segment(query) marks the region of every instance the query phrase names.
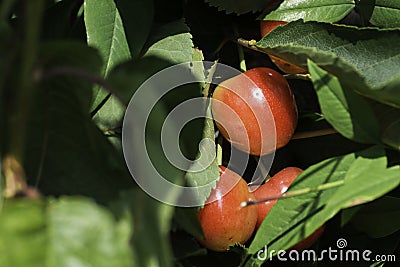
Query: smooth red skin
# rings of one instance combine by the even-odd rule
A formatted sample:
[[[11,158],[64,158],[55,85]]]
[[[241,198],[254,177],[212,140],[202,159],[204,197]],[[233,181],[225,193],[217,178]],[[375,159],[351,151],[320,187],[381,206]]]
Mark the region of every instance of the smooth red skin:
[[[269,180],[264,184],[257,189],[254,193],[254,197],[257,199],[261,199],[276,196],[283,193],[287,191],[287,190],[291,184],[303,171],[302,169],[295,167],[287,167],[276,174]],[[303,250],[311,246],[320,237],[324,230],[325,225],[323,225],[312,233],[312,234],[295,245],[290,249],[295,250]],[[256,225],[256,229],[258,229],[262,222],[269,212],[274,205],[276,204],[277,200],[271,200],[258,205],[258,216]]]
[[[199,242],[210,250],[219,251],[227,251],[229,247],[238,243],[243,244],[251,237],[254,230],[257,219],[257,207],[253,206],[245,207],[241,207],[241,203],[244,201],[254,200],[254,196],[249,190],[246,182],[236,173],[221,166],[221,176],[217,184],[216,188],[212,190],[210,197],[216,198],[219,200],[206,204],[203,208],[198,211],[197,215],[203,230],[205,239],[198,239]],[[233,189],[223,196],[218,195],[225,191],[225,187],[231,187],[233,181],[238,182]]]
[[[212,110],[214,118],[219,129],[223,136],[233,144],[238,149],[253,155],[261,155],[268,154],[286,145],[292,137],[296,127],[298,118],[297,108],[293,93],[284,77],[273,69],[261,67],[249,70],[239,75],[229,79],[220,84],[215,90],[213,94],[213,99],[221,101],[234,110],[237,115],[235,116],[229,113],[216,101],[212,101]],[[274,123],[276,132],[276,146],[275,144],[272,133]],[[255,84],[249,84],[248,80],[244,77],[246,76],[252,80]],[[257,118],[261,118],[263,122],[259,124]],[[268,115],[269,107],[273,116]],[[263,92],[260,98],[259,91]],[[258,94],[259,98],[254,96]]]
[[[286,192],[292,182],[300,175],[303,170],[299,168],[295,167],[287,167],[276,174],[265,183],[258,188],[254,192],[254,196],[257,200],[271,197],[276,196],[285,192]],[[257,230],[273,206],[276,204],[277,200],[272,200],[257,205],[258,211],[258,217],[256,227]]]
[[[283,21],[271,20],[261,20],[260,23],[260,28],[261,36],[263,37],[270,33],[272,30],[279,26],[283,26],[287,24],[288,22]]]
[[[281,70],[286,73],[293,74],[304,74],[308,72],[302,68],[290,63],[275,56],[269,55],[270,58],[273,63]],[[272,30],[279,26],[282,26],[287,24],[288,22],[283,21],[269,20],[263,20],[261,21],[260,22],[260,28],[261,36],[263,37],[270,33]]]

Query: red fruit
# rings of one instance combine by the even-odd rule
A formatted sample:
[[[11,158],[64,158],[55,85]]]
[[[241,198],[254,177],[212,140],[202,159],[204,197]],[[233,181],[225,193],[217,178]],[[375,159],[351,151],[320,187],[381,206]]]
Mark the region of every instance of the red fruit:
[[[304,171],[296,167],[287,167],[276,174],[269,180],[255,191],[254,195],[257,200],[263,199],[279,195],[285,193],[293,181]],[[324,225],[315,231],[309,236],[292,247],[291,249],[298,250],[302,250],[309,247],[320,237],[324,230]],[[264,219],[268,214],[272,207],[276,204],[277,200],[271,200],[257,205],[258,207],[258,217],[256,227],[257,230]]]
[[[271,197],[276,196],[285,192],[286,192],[291,183],[300,175],[303,170],[299,168],[295,167],[287,167],[276,174],[264,184],[259,187],[255,192],[254,190],[254,196],[257,200]],[[271,200],[257,205],[258,209],[258,217],[256,227],[258,229],[262,222],[269,212],[270,210],[275,204],[278,200]]]
[[[273,63],[281,70],[286,73],[293,74],[304,74],[308,72],[304,69],[300,67],[281,59],[280,58],[275,56],[269,55],[270,58]],[[282,26],[287,24],[288,23],[284,21],[268,20],[263,20],[261,21],[260,22],[260,28],[261,36],[263,37],[270,33],[272,30],[279,26]]]
[[[261,20],[260,23],[260,28],[261,36],[263,37],[270,33],[272,30],[279,26],[283,26],[287,24],[288,22],[283,21],[271,20]]]
[[[227,80],[218,85],[213,93],[212,112],[217,125],[223,136],[233,144],[237,148],[245,152],[255,155],[262,155],[270,153],[286,145],[291,139],[297,125],[298,114],[294,97],[289,85],[283,76],[277,72],[269,68],[260,67],[249,70],[241,74]]]
[[[229,249],[229,247],[238,243],[243,244],[250,238],[254,230],[257,219],[257,207],[253,206],[245,207],[241,207],[241,203],[250,200],[254,200],[253,194],[249,190],[246,182],[236,173],[224,167],[220,167],[222,171],[220,174],[220,179],[217,183],[216,188],[212,190],[209,199],[216,199],[216,201],[206,204],[203,208],[198,211],[197,215],[203,230],[205,239],[198,239],[201,244],[210,249],[216,251],[224,251]],[[227,194],[222,195],[233,186],[234,186]]]

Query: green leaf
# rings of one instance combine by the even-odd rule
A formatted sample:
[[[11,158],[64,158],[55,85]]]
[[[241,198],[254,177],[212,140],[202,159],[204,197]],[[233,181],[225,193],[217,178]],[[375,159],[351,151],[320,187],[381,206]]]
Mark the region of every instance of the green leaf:
[[[24,166],[29,183],[39,187],[40,191],[46,194],[58,195],[65,194],[79,194],[93,197],[98,201],[107,201],[115,197],[121,188],[127,188],[133,184],[125,166],[124,160],[95,126],[89,116],[92,84],[84,80],[85,75],[99,72],[100,57],[95,50],[81,43],[69,42],[51,43],[42,46],[40,57],[44,63],[43,70],[44,79],[38,87],[37,95],[33,102],[29,125],[30,129],[26,144]],[[73,70],[81,76],[69,76],[69,71],[63,72],[64,68],[58,66],[69,67],[65,70]],[[56,70],[61,71],[55,77]]]
[[[173,64],[188,62],[192,62],[192,56],[194,52],[193,47],[192,37],[190,33],[188,28],[183,19],[175,21],[156,27],[151,36],[149,41],[147,50],[144,55],[145,57],[150,56],[158,57],[162,59],[170,62]]]
[[[0,233],[0,266],[19,266],[40,267],[44,266],[44,261],[46,257],[46,249],[47,239],[45,230],[46,222],[44,215],[44,203],[37,201],[16,200],[16,201],[4,203],[0,212]]]
[[[345,209],[341,211],[341,227],[342,227],[349,223],[354,216],[362,207],[362,205],[358,205],[360,206],[355,206]]]
[[[129,243],[132,232],[131,221],[125,220],[115,221],[111,213],[93,202],[83,198],[64,197],[58,200],[44,201],[34,201],[26,199],[14,200],[7,202],[2,209],[0,219],[0,262],[1,266],[45,266],[49,267],[78,266],[104,266],[123,267],[134,266],[132,254]]]
[[[118,10],[113,0],[98,1],[94,0],[85,0],[84,7],[84,15],[86,30],[88,44],[98,49],[103,60],[102,74],[106,77],[112,68],[123,61],[130,59],[131,56],[122,21]],[[111,103],[106,107],[104,111],[99,110],[95,120],[101,129],[115,128],[120,119],[122,109],[117,100],[112,97],[107,100],[109,92],[99,87],[94,87],[94,93],[95,97],[92,106],[93,111],[106,100]]]
[[[400,31],[390,30],[385,31],[376,29],[340,26],[323,23],[295,21],[277,28],[255,45],[265,52],[280,57],[285,60],[305,68],[307,67],[307,60],[310,59],[319,66],[337,77],[344,88],[351,88],[365,95],[393,106],[400,106],[400,91],[395,89],[400,85],[400,76],[396,69],[400,62],[400,48],[392,44],[400,41]]]
[[[344,136],[352,140],[364,143],[379,143],[380,139],[378,129],[378,123],[371,107],[365,99],[350,89],[343,88],[337,78],[319,67],[309,59],[308,67],[314,87],[316,91],[323,115],[330,124],[340,133]]]
[[[375,5],[370,22],[375,25],[380,27],[389,28],[399,28],[400,26],[399,15],[400,17],[400,2],[398,1],[384,0],[376,0]]]
[[[178,225],[188,233],[193,236],[198,237],[204,237],[203,231],[199,221],[197,217],[197,208],[192,208],[176,207],[175,209],[174,220]]]
[[[138,58],[140,55],[151,30],[153,18],[154,10],[154,5],[153,1],[143,0],[132,0],[130,1],[116,0],[115,3],[122,19],[123,25],[129,46],[132,58]]]
[[[373,107],[377,115],[379,122],[381,130],[381,138],[382,142],[390,146],[395,149],[400,150],[400,134],[399,136],[400,128],[400,109],[398,109],[388,106],[382,104],[376,103]]]
[[[133,259],[129,243],[132,232],[132,228],[130,223],[126,221],[116,222],[111,213],[93,202],[82,198],[69,198],[63,198],[50,204],[47,217],[47,231],[49,238],[47,245],[47,249],[49,254],[48,261],[49,266],[69,266],[72,261],[74,265],[81,266],[133,266]]]
[[[263,19],[266,20],[277,20],[290,22],[295,20],[302,19],[305,21],[333,22],[336,22],[344,18],[355,6],[354,0],[290,0],[286,0],[281,3],[277,9],[266,15]]]
[[[172,253],[169,240],[170,226],[174,210],[173,206],[165,204],[154,199],[138,188],[131,191],[123,192],[119,200],[113,204],[113,208],[118,210],[119,215],[129,212],[133,215],[134,231],[131,241],[136,255],[135,263],[139,266],[172,266]]]
[[[107,134],[112,136],[116,134],[120,134],[122,125],[122,119],[124,115],[125,111],[125,107],[117,97],[113,95],[107,95],[103,100],[105,104],[98,103],[102,106],[96,113],[93,117],[93,120],[99,128],[104,134]],[[94,113],[94,111],[91,112]]]
[[[278,237],[305,220],[305,219],[323,207],[328,201],[334,193],[335,189],[330,189],[325,191],[311,193],[292,198],[278,200],[265,219],[258,230],[254,239],[249,248],[249,253],[253,254],[266,245],[276,241]],[[321,184],[339,181],[344,179],[344,175],[355,159],[355,154],[348,154],[348,155],[327,159],[308,168],[293,182],[289,190],[293,190],[317,186]],[[292,243],[289,239],[282,239],[289,244],[282,245],[279,249],[287,248],[294,244],[308,233],[298,230]],[[316,229],[323,224],[323,220],[314,227]]]
[[[316,186],[326,182],[344,181],[342,186],[287,199],[281,199],[275,204],[257,232],[255,237],[249,248],[250,253],[254,254],[267,244],[269,251],[289,248],[312,233],[324,223],[335,215],[341,209],[371,201],[383,195],[400,184],[399,166],[386,169],[386,160],[383,149],[379,147],[373,147],[364,151],[326,160],[308,168],[294,181],[289,191]]]
[[[149,78],[158,72],[167,67],[171,66],[171,63],[161,58],[149,56],[138,60],[131,60],[120,64],[111,70],[107,78],[107,82],[111,84],[115,90],[114,95],[117,96],[124,105],[127,106],[130,100],[138,88]]]
[[[218,10],[222,10],[226,11],[227,14],[234,13],[241,15],[239,14],[244,14],[244,13],[260,11],[261,10],[268,5],[269,2],[274,1],[272,0],[268,1],[264,0],[249,0],[245,1],[235,0],[206,0],[210,5],[211,6],[218,7]]]
[[[128,59],[131,57],[129,47],[126,38],[124,29],[120,15],[113,0],[105,0],[100,2],[95,0],[85,0],[84,7],[84,14],[87,37],[88,44],[98,49],[104,61],[102,69],[102,73],[106,76],[111,69],[119,63]]]
[[[219,174],[220,170],[218,164],[216,156],[215,143],[215,137],[214,122],[212,118],[211,111],[211,105],[208,103],[206,111],[205,125],[204,125],[202,141],[199,146],[199,152],[195,162],[188,170],[186,173],[185,178],[190,186],[197,187],[197,193],[194,197],[199,201],[204,204],[210,193],[213,188],[215,188],[216,183],[219,179],[220,175]],[[209,185],[203,188],[204,185]]]
[[[2,166],[2,158],[0,158],[0,207],[2,207],[3,206],[4,198],[3,194],[5,186],[5,179]]]
[[[346,174],[343,186],[337,189],[332,199],[328,202],[323,212],[358,205],[375,199],[399,185],[400,181],[400,166],[395,166],[390,168],[386,168],[387,164],[387,159],[383,150],[379,147],[373,147],[357,154],[357,158],[348,170]]]
[[[103,132],[115,131],[119,132],[122,125],[122,118],[125,112],[125,108],[124,103],[129,103],[128,95],[132,96],[134,91],[140,86],[139,81],[143,82],[151,76],[169,65],[192,61],[193,49],[193,45],[188,28],[182,19],[161,26],[152,34],[151,39],[155,42],[147,50],[143,58],[134,60],[130,63],[122,64],[126,66],[130,65],[129,70],[139,73],[130,73],[136,77],[141,76],[147,78],[138,80],[130,79],[133,83],[124,89],[116,88],[115,94],[111,96],[93,118],[96,123]],[[153,66],[147,64],[156,61]],[[116,81],[116,78],[111,77],[110,80]],[[117,98],[123,96],[123,101]],[[122,84],[118,80],[117,84]],[[158,59],[153,61],[154,57]],[[146,58],[152,58],[149,60]]]
[[[400,229],[400,220],[393,220],[393,218],[399,218],[400,214],[400,199],[394,197],[386,196],[364,205],[361,208],[351,220],[351,225],[357,229],[361,231],[366,233],[373,238],[379,238],[387,236],[394,233]]]

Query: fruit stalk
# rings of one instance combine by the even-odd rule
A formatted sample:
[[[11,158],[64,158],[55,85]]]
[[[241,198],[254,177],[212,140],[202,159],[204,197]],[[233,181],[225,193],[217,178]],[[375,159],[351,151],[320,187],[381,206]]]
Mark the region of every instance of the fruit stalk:
[[[40,31],[44,1],[40,0],[30,1],[25,1],[25,10],[23,21],[25,22],[23,42],[22,43],[21,50],[20,75],[13,108],[14,114],[10,118],[9,122],[10,130],[10,153],[20,162],[22,162],[26,139],[28,119],[34,96],[34,85],[31,84],[34,77],[34,66],[37,59],[38,46],[40,35]]]
[[[298,132],[293,135],[292,140],[304,139],[309,138],[322,136],[334,134],[338,133],[335,129],[331,128],[327,128],[329,129],[324,129],[313,131],[302,132]]]
[[[269,201],[286,198],[294,197],[306,194],[313,192],[316,192],[325,190],[333,188],[340,186],[344,184],[344,180],[323,184],[315,187],[310,187],[302,189],[296,190],[266,198],[255,200],[240,203],[242,207],[244,207],[258,204],[263,203]]]

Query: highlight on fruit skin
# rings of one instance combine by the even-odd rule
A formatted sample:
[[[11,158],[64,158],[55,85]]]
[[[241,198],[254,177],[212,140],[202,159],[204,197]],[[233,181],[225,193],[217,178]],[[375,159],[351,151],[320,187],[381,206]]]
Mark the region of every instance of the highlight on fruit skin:
[[[288,62],[278,57],[272,55],[268,55],[273,63],[282,71],[285,73],[290,74],[304,74],[308,73],[308,71],[294,64]],[[283,21],[271,20],[261,20],[260,23],[260,28],[261,36],[263,37],[267,35],[274,29],[279,26],[283,26],[287,24],[288,22]]]
[[[297,125],[298,116],[296,103],[292,90],[284,77],[279,73],[273,69],[262,67],[257,67],[249,70],[232,78],[228,79],[217,86],[212,97],[212,113],[217,126],[223,136],[235,147],[240,150],[253,155],[262,155],[269,154],[286,145],[291,139]]]
[[[202,227],[205,238],[196,238],[202,245],[211,250],[218,251],[224,251],[228,250],[230,246],[237,244],[244,244],[253,234],[257,218],[257,206],[241,208],[241,202],[245,201],[254,200],[254,196],[249,190],[247,184],[244,179],[234,172],[220,165],[221,170],[220,175],[220,180],[216,183],[216,188],[212,190],[210,196],[216,199],[215,201],[208,203],[198,211],[197,216]],[[227,187],[232,187],[232,183],[237,183],[229,192],[224,195],[220,192],[225,192]]]

